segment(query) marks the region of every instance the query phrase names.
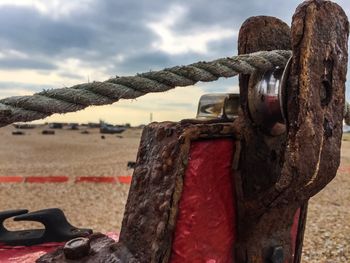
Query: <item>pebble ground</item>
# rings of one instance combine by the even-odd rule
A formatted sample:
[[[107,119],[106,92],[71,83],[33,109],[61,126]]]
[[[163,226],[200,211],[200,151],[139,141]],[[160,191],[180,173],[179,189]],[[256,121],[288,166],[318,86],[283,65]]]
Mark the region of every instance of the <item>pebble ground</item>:
[[[28,130],[24,136],[15,136],[11,135],[12,128],[0,128],[0,137],[3,141],[0,145],[0,176],[12,175],[31,176],[41,175],[94,176],[108,176],[131,175],[132,171],[126,169],[126,162],[135,161],[141,130],[130,130],[121,134],[122,138],[110,134],[103,140],[97,130],[90,130],[90,134],[82,134],[78,131],[58,130],[55,135],[41,135],[41,129]],[[124,184],[94,184],[88,183],[74,184],[72,179],[69,183],[61,184],[0,184],[0,210],[23,208],[35,210],[51,207],[61,207],[72,224],[81,227],[89,227],[97,231],[108,232],[112,231],[119,232],[124,208],[126,202],[129,186]],[[343,139],[341,167],[336,178],[322,191],[310,200],[304,243],[302,262],[317,263],[350,262],[350,135],[345,135]],[[40,225],[31,223],[21,224],[8,220],[5,225],[11,229],[23,229],[29,227],[40,227]]]

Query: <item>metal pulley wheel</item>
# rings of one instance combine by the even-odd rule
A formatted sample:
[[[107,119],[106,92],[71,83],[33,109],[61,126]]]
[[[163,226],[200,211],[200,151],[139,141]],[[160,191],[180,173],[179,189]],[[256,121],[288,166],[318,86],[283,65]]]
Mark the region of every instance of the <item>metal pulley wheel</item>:
[[[282,134],[286,131],[286,99],[287,95],[286,89],[291,61],[291,58],[287,63],[285,68],[277,67],[263,73],[259,73],[250,80],[255,82],[249,84],[248,97],[248,110],[253,123],[266,133],[270,135],[275,136]],[[224,93],[222,94],[206,94],[201,97],[199,102],[197,114],[197,119],[213,119],[234,120],[238,115],[240,105],[239,100],[239,94],[234,94]]]
[[[290,58],[285,68],[277,67],[263,73],[259,81],[255,84],[249,86],[248,95],[248,107],[250,116],[253,122],[265,132],[271,135],[276,136],[282,134],[286,131],[286,89],[291,61]]]

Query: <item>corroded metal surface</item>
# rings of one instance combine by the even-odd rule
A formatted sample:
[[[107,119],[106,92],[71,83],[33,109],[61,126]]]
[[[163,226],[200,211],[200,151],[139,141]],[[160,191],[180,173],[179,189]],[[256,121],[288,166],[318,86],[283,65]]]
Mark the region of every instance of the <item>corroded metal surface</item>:
[[[141,262],[157,262],[168,253],[169,245],[174,224],[174,219],[178,196],[175,190],[178,188],[180,192],[182,182],[181,178],[184,171],[185,161],[181,157],[178,140],[181,135],[181,131],[176,128],[176,124],[168,122],[160,124],[151,124],[144,129],[137,159],[136,166],[132,182],[124,215],[120,239]]]
[[[240,175],[236,178],[241,185],[237,191],[239,195],[239,243],[237,249],[237,262],[263,262],[269,258],[274,247],[282,247],[284,251],[284,262],[299,262],[306,215],[307,200],[323,188],[336,174],[340,158],[340,149],[344,103],[345,81],[347,66],[348,21],[343,11],[338,5],[328,1],[313,0],[307,1],[298,7],[293,19],[291,35],[293,53],[291,69],[287,85],[287,128],[286,133],[276,137],[268,136],[265,130],[250,121],[246,90],[256,84],[259,79],[259,73],[240,77],[243,114],[240,124],[242,129],[241,158],[239,167]],[[287,34],[287,30],[277,19],[261,17],[248,20],[242,27],[239,40],[239,53],[252,52],[262,49],[279,48],[277,44],[286,45],[290,42],[263,43],[263,39],[272,39],[263,36],[278,28],[280,34]],[[295,210],[301,206],[300,222],[294,260],[291,241],[288,237]],[[282,36],[273,39],[286,39]],[[249,42],[248,49],[244,43]],[[270,25],[272,28],[264,29]],[[260,25],[259,29],[254,25]]]
[[[298,204],[289,204],[282,208],[269,209],[253,206],[254,202],[264,202],[263,196],[265,191],[275,184],[281,172],[284,147],[287,137],[285,132],[276,136],[271,136],[264,126],[260,126],[253,121],[248,103],[248,96],[260,80],[264,72],[258,72],[252,76],[240,75],[240,90],[243,113],[240,117],[241,121],[236,123],[242,129],[241,144],[241,154],[236,178],[238,205],[238,234],[236,248],[236,262],[271,262],[277,253],[273,253],[277,247],[283,256],[284,262],[291,262],[292,246],[290,232],[294,217],[298,208]],[[238,44],[240,54],[248,53],[263,50],[269,50],[278,48],[290,49],[290,28],[282,21],[273,17],[260,16],[250,18],[245,21],[240,30]]]
[[[179,123],[168,122],[160,123],[153,123],[145,127],[142,136],[137,159],[122,225],[119,242],[106,242],[106,238],[101,237],[90,245],[95,252],[80,260],[84,262],[142,262],[146,263],[153,262],[168,262],[171,252],[173,235],[175,228],[179,200],[181,196],[184,175],[189,153],[191,141],[198,139],[213,138],[219,138],[239,136],[239,131],[236,131],[232,122],[220,123],[212,121],[185,120]],[[63,249],[42,257],[38,262],[73,262],[65,259]],[[99,249],[93,249],[99,244]]]
[[[337,4],[327,1],[314,1],[306,2],[299,6],[293,18],[292,28],[293,58],[289,80],[287,109],[288,113],[288,124],[289,128],[287,149],[284,157],[285,161],[281,177],[276,186],[276,190],[280,192],[289,187],[297,190],[295,194],[297,199],[301,201],[306,200],[318,192],[330,182],[336,174],[340,160],[340,152],[345,96],[345,86],[348,56],[348,37],[349,27],[348,20],[343,10]],[[292,195],[286,193],[285,198]]]
[[[240,88],[241,104],[243,111],[240,124],[242,132],[242,149],[240,165],[242,188],[239,192],[242,192],[241,200],[248,200],[256,197],[270,187],[277,179],[280,173],[281,167],[281,148],[286,139],[285,133],[279,136],[269,136],[263,128],[256,125],[251,119],[248,104],[248,88],[253,89],[259,78],[259,81],[263,73],[258,73],[254,76],[244,75],[240,75]],[[290,49],[290,30],[287,24],[280,20],[273,17],[262,16],[260,17],[253,17],[246,20],[243,24],[240,30],[238,44],[238,52],[241,54],[253,52],[260,50],[268,50],[281,48],[284,49]],[[248,87],[251,82],[252,87]]]
[[[88,237],[90,248],[87,257],[85,254],[81,254],[81,258],[75,256],[75,260],[71,259],[67,259],[65,255],[64,248],[62,247],[51,253],[49,253],[39,258],[36,262],[41,263],[51,263],[80,262],[88,263],[105,262],[113,262],[117,263],[119,262],[138,263],[135,259],[125,247],[121,244],[117,243],[112,239],[102,234],[96,233]],[[81,249],[78,246],[77,250]],[[72,250],[70,253],[74,253]]]
[[[233,128],[232,124],[199,124],[195,125],[188,121],[181,123],[172,123],[168,122],[157,124],[151,124],[145,128],[143,134],[137,160],[137,166],[133,176],[133,180],[129,194],[123,221],[120,241],[125,244],[140,262],[167,262],[170,255],[171,245],[174,230],[175,226],[179,200],[181,196],[184,172],[187,164],[190,142],[195,139],[208,137],[233,136]]]

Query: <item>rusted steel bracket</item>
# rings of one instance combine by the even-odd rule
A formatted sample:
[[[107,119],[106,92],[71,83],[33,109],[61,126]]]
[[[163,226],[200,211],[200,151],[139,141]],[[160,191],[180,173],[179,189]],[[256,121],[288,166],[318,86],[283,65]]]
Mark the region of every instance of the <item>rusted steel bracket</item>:
[[[344,11],[336,4],[328,1],[309,1],[299,6],[293,18],[292,29],[292,40],[293,58],[288,85],[288,102],[287,106],[288,116],[288,142],[284,159],[286,160],[283,167],[282,174],[275,187],[278,192],[286,192],[278,199],[292,199],[293,195],[301,203],[317,193],[331,181],[336,174],[340,161],[340,152],[345,96],[345,86],[348,57],[348,46],[349,23]],[[297,190],[293,194],[287,188]]]
[[[292,254],[290,231],[294,216],[299,206],[295,203],[286,205],[282,208],[268,208],[269,202],[265,198],[265,194],[277,181],[281,173],[283,162],[283,155],[287,139],[286,132],[276,136],[269,135],[265,128],[254,124],[248,105],[250,92],[262,77],[263,71],[251,76],[242,74],[239,78],[242,113],[238,120],[235,124],[240,126],[242,131],[240,160],[236,175],[236,185],[238,225],[238,238],[236,246],[236,262],[268,262],[275,248],[280,248],[283,260],[288,255]],[[249,53],[263,50],[286,49],[291,49],[289,26],[277,18],[261,16],[247,19],[241,27],[238,42],[238,50],[239,54]],[[285,262],[293,262],[289,260]]]
[[[280,49],[292,47],[293,54],[286,92],[286,132],[278,136],[267,135],[265,130],[252,122],[248,106],[248,93],[261,78],[262,73],[240,77],[240,91],[243,112],[237,125],[242,129],[240,172],[236,179],[238,199],[239,234],[236,252],[237,262],[270,262],[275,249],[281,249],[281,262],[300,262],[303,231],[305,223],[307,200],[330,182],[335,175],[339,165],[347,63],[348,20],[344,12],[338,5],[328,1],[313,0],[305,2],[298,7],[293,18],[290,44],[288,26],[276,18],[266,17],[256,17],[248,19],[242,26],[239,37],[239,54],[263,50]],[[299,214],[297,237],[291,238],[290,233],[296,219]]]

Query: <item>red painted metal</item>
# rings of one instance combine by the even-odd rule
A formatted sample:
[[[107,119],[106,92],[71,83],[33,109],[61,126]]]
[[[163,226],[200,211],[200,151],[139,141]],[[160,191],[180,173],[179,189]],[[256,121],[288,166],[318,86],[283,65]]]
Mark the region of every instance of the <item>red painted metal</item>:
[[[31,177],[26,177],[25,180],[26,183],[63,183],[68,182],[69,178],[70,177],[64,176],[29,176]]]
[[[295,254],[296,246],[298,231],[299,224],[300,218],[300,208],[298,208],[294,216],[293,225],[292,225],[290,233],[291,237],[292,251],[293,251],[292,255],[294,259]]]
[[[47,243],[40,245],[27,247],[21,246],[12,247],[10,246],[0,246],[0,263],[33,263],[41,256],[49,252],[53,251],[65,243]],[[117,233],[111,232],[106,234],[118,242],[119,236]]]
[[[234,141],[231,139],[216,139],[193,142],[191,146],[188,166],[185,175],[182,196],[179,205],[179,210],[172,250],[171,263],[201,262],[214,263],[233,263],[233,248],[236,234],[235,209],[235,204],[232,168],[232,161],[234,149]]]
[[[0,262],[3,263],[33,263],[41,256],[47,253],[52,251],[63,244],[64,243],[47,243],[42,245],[26,247],[20,246],[13,247],[5,246],[0,246]]]

